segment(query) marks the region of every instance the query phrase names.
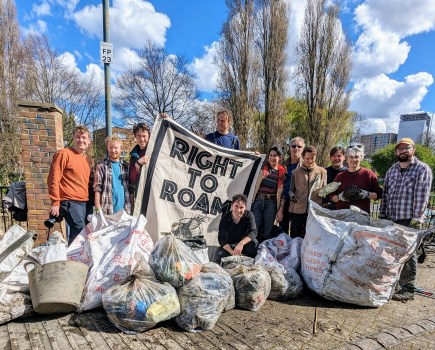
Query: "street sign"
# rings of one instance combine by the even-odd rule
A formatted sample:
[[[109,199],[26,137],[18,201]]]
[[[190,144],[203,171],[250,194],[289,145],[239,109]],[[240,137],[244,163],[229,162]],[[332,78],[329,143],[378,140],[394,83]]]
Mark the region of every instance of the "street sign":
[[[104,42],[100,42],[100,59],[102,63],[106,63],[108,64],[113,63],[113,45],[112,43]]]

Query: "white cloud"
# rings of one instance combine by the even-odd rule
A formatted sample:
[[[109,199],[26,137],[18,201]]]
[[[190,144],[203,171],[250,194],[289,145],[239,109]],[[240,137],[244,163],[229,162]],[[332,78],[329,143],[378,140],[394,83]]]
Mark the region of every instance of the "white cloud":
[[[111,66],[115,72],[123,72],[136,65],[140,60],[138,55],[135,51],[125,47],[118,47],[114,46],[114,62]]]
[[[43,16],[47,16],[51,15],[51,9],[50,4],[45,1],[43,1],[40,5],[34,4],[33,3],[32,10],[32,14],[36,15],[38,17]]]
[[[199,90],[207,92],[212,92],[216,88],[218,77],[218,68],[214,61],[218,44],[218,42],[214,42],[209,46],[205,46],[205,55],[200,58],[194,58],[193,62],[189,66],[189,70],[195,74],[196,78],[196,83]]]
[[[24,35],[24,36],[31,35],[41,35],[47,32],[47,24],[45,21],[41,20],[37,20],[36,22],[31,24],[27,27],[21,27],[21,30]]]
[[[58,5],[67,10],[67,12],[73,12],[79,2],[79,0],[48,0],[52,3],[56,5]]]
[[[110,9],[110,37],[112,42],[119,47],[125,47],[138,49],[143,47],[148,40],[152,41],[159,46],[163,47],[166,40],[166,32],[170,25],[170,18],[164,14],[156,12],[154,6],[149,2],[141,0],[132,0],[128,1],[118,0],[114,0],[113,5]],[[102,40],[102,5],[89,5],[74,13],[73,18],[82,31],[92,37],[96,37]]]
[[[399,82],[390,78],[384,74],[368,79],[362,79],[355,83],[352,95],[351,110],[358,111],[367,117],[373,119],[374,128],[383,124],[378,120],[383,120],[387,132],[397,132],[399,116],[402,114],[415,112],[420,110],[421,103],[428,91],[428,87],[433,83],[433,77],[428,73],[423,72],[405,77],[404,82]],[[379,132],[386,132],[380,128]],[[386,124],[385,119],[389,121]]]
[[[421,104],[428,92],[428,88],[433,84],[433,78],[431,74],[424,72],[416,72],[403,78],[403,81],[397,81],[387,76],[395,72],[405,63],[412,48],[405,39],[410,36],[430,31],[435,29],[435,2],[431,0],[399,1],[382,0],[367,0],[355,8],[354,19],[360,34],[354,46],[354,57],[352,77],[354,82],[354,89],[352,96],[351,109],[360,113],[370,118],[371,124],[369,128],[371,132],[397,132],[400,114],[417,112],[421,111]]]
[[[407,42],[403,40],[406,37],[435,29],[435,2],[431,0],[400,1],[382,0],[366,0],[354,10],[354,19],[358,27],[362,32],[355,44],[355,56],[353,74],[353,78],[356,79],[363,77],[376,76],[382,73],[393,73],[407,60],[409,52],[411,48]]]
[[[57,58],[64,66],[75,71],[80,74],[80,76],[88,81],[92,81],[96,88],[100,88],[104,80],[104,71],[101,66],[93,63],[86,65],[86,69],[82,72],[78,66],[77,62],[76,57],[73,53],[69,52],[65,52],[60,55]]]

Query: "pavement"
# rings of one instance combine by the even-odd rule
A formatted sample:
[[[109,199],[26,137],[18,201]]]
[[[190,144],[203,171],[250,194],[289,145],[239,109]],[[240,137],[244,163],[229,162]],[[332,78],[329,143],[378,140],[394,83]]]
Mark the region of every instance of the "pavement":
[[[0,326],[0,349],[81,349],[230,349],[337,349],[341,350],[404,349],[435,349],[435,299],[416,295],[414,300],[406,302],[390,301],[381,308],[370,308],[328,301],[308,291],[302,296],[286,302],[269,301],[257,312],[235,309],[221,315],[218,322],[211,331],[192,333],[182,331],[174,321],[165,322],[148,331],[134,335],[126,335],[113,327],[102,309],[91,311],[78,315],[48,316],[36,315],[16,320]],[[429,290],[435,290],[435,254],[429,254],[424,264],[418,264],[417,286]],[[314,321],[317,309],[317,322]]]

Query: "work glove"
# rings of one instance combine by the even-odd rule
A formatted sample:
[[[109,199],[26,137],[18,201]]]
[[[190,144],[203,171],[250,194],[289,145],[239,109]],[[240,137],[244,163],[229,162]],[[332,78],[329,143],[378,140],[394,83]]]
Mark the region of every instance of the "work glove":
[[[342,192],[338,195],[338,199],[341,201],[350,201],[346,198],[345,193],[344,191]]]
[[[324,198],[331,193],[336,191],[340,185],[342,183],[338,182],[332,182],[328,184],[320,189],[319,188],[318,195],[323,198]]]
[[[420,221],[413,219],[412,219],[409,225],[411,227],[415,229],[420,230],[422,229],[422,223]]]
[[[362,189],[355,185],[352,185],[348,187],[343,191],[344,196],[348,201],[353,202],[364,199],[368,198],[369,194],[369,191],[365,190]]]

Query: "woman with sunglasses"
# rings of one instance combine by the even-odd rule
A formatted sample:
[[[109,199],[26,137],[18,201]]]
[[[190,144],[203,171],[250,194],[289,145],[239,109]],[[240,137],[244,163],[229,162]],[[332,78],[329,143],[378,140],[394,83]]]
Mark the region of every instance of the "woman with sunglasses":
[[[380,199],[382,195],[382,190],[378,183],[378,179],[375,173],[369,169],[361,167],[361,162],[364,158],[364,146],[361,144],[356,144],[348,147],[345,155],[348,166],[348,169],[338,174],[333,181],[341,183],[337,190],[329,196],[336,205],[336,209],[349,209],[351,204],[361,209],[370,214],[370,201]]]
[[[264,164],[260,175],[257,181],[255,192],[255,199],[251,207],[251,210],[254,216],[258,231],[258,239],[259,243],[270,238],[271,233],[275,220],[279,223],[282,219],[283,213],[284,199],[282,196],[283,186],[286,172],[286,168],[280,164],[282,157],[281,151],[276,147],[272,147],[268,153],[268,159]]]

